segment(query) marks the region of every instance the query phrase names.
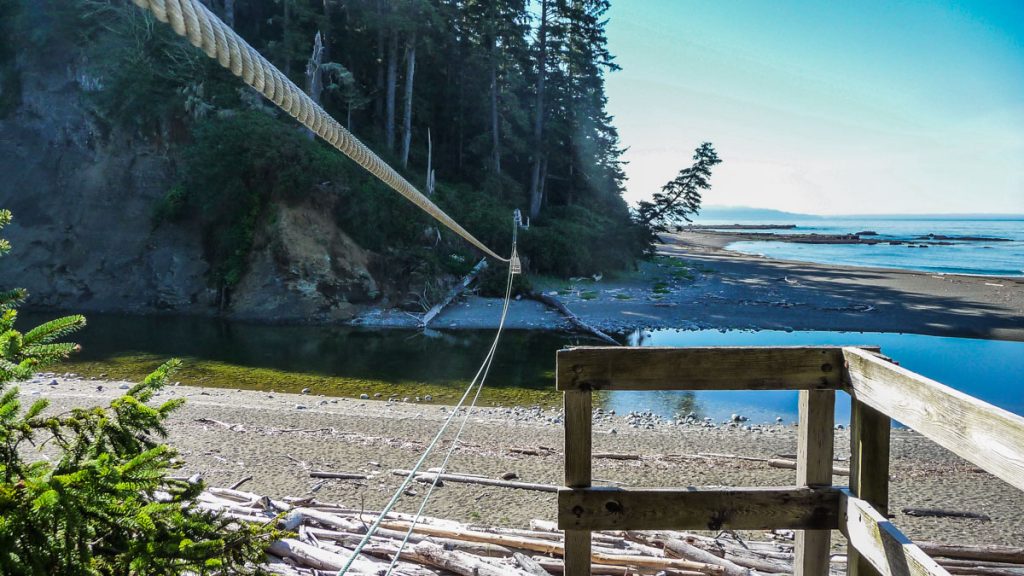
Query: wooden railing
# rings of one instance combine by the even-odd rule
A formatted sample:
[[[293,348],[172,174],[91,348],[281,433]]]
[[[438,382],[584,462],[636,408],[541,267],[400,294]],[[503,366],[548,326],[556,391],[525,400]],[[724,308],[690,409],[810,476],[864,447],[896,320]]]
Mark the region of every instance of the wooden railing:
[[[558,524],[565,532],[565,576],[591,574],[591,530],[648,530],[791,529],[797,531],[794,572],[799,575],[823,575],[829,572],[831,530],[840,530],[848,540],[848,570],[849,574],[920,575],[949,574],[887,520],[890,428],[893,418],[1019,489],[1024,490],[1024,419],[905,369],[878,355],[878,348],[802,347],[720,348],[628,348],[588,347],[560,350],[557,355],[557,388],[565,393],[565,486],[558,494]],[[767,488],[608,488],[591,486],[592,392],[608,390],[799,390],[798,460],[795,486]],[[836,389],[852,395],[850,487],[832,487],[834,407]]]

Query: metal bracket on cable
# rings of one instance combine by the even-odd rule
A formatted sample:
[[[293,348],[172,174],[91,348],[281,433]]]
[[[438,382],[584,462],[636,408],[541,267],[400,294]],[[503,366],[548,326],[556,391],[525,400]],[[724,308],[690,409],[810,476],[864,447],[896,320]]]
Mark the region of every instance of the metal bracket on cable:
[[[514,227],[513,225],[513,249],[510,258],[510,268],[513,275],[522,273],[522,266],[518,254],[516,245],[517,241],[517,232],[519,228],[523,227],[523,220],[521,211],[517,208],[513,212]]]

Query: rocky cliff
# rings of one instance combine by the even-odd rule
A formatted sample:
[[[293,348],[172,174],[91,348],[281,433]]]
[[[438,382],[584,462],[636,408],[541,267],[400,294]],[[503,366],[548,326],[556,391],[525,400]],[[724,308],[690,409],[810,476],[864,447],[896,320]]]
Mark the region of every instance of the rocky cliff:
[[[54,52],[48,55],[19,56],[21,87],[20,105],[0,121],[0,206],[12,210],[16,221],[4,231],[15,250],[0,262],[0,286],[21,286],[31,291],[29,306],[75,310],[142,313],[165,311],[193,314],[218,314],[271,321],[329,321],[350,318],[361,306],[379,299],[379,284],[369,272],[372,257],[333,223],[323,205],[327,200],[310,199],[293,206],[274,206],[261,222],[248,273],[221,307],[219,293],[207,280],[208,268],[198,230],[187,224],[153,226],[153,209],[174,181],[177,157],[166,139],[144,138],[108,127],[94,116],[88,91],[98,83],[70,53]]]

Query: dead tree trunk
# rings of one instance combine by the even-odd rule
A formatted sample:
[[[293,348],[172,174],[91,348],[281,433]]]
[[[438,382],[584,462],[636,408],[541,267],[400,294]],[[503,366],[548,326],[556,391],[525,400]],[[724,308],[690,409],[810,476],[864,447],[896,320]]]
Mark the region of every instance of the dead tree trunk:
[[[235,26],[235,5],[234,0],[224,0],[224,21],[229,27],[234,28]]]
[[[462,292],[469,286],[479,273],[485,269],[487,265],[486,257],[480,261],[463,279],[460,283],[454,286],[443,300],[431,308],[424,316],[421,320],[421,326],[426,328],[431,321],[449,304]]]
[[[533,163],[530,193],[530,205],[529,214],[531,219],[535,219],[539,214],[542,202],[543,187],[541,177],[542,173],[543,141],[544,97],[546,70],[547,0],[542,0],[541,7],[541,18],[538,33],[538,47],[537,66],[538,74],[533,137],[534,138]]]
[[[499,105],[497,74],[497,58],[496,41],[492,36],[491,43],[490,74],[491,102],[491,124],[493,159],[493,167],[496,174],[501,174],[501,159],[498,103]]]
[[[432,196],[434,191],[435,176],[432,166],[432,140],[429,126],[427,129],[427,163],[425,187],[426,192],[428,196]]]
[[[331,17],[330,0],[323,0],[323,19],[321,33],[322,31],[323,59],[329,61],[330,61],[331,52],[330,51],[330,45],[333,40],[331,24]]]
[[[318,31],[315,36],[313,50],[309,60],[307,62],[305,74],[306,78],[306,92],[315,104],[319,104],[323,88],[321,68],[324,48],[323,46],[321,33]],[[312,131],[307,129],[307,135],[310,140],[314,139],[315,135]]]
[[[389,42],[386,78],[385,144],[389,152],[394,152],[395,148],[395,109],[398,57],[398,46],[399,40],[397,31],[392,30]]]
[[[530,298],[543,303],[555,309],[560,312],[575,326],[582,331],[590,334],[608,343],[619,347],[621,344],[602,331],[589,325],[581,319],[560,301],[554,298],[538,292],[531,292],[527,293]]]
[[[291,0],[282,0],[283,8],[282,40],[284,56],[284,73],[286,77],[290,77],[291,67],[291,59],[289,53],[291,44],[290,37],[290,4]]]
[[[384,107],[382,97],[385,91],[385,44],[386,38],[383,24],[384,18],[382,4],[381,0],[377,1],[377,20],[378,24],[377,33],[377,54],[376,61],[377,65],[376,92],[374,100],[374,114],[377,122],[381,122],[384,115],[383,110]]]
[[[412,101],[413,95],[416,52],[416,35],[413,31],[409,37],[406,49],[406,55],[407,65],[405,83],[402,152],[402,167],[407,169],[411,142]]]
[[[540,188],[539,195],[542,201],[543,206],[548,206],[548,197],[546,194],[546,188],[548,164],[548,159],[547,154],[543,154],[541,162]]]

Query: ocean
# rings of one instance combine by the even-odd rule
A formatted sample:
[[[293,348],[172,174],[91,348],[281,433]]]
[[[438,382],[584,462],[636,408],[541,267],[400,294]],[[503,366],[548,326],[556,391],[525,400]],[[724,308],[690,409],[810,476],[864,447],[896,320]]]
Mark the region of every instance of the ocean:
[[[965,236],[1010,238],[1010,242],[963,242],[953,241],[953,245],[931,245],[927,248],[885,244],[867,245],[803,244],[774,241],[742,241],[729,244],[728,249],[777,259],[857,266],[908,269],[930,272],[998,276],[1024,276],[1024,219],[936,219],[891,217],[877,218],[836,218],[785,220],[697,220],[700,225],[733,224],[796,224],[796,229],[765,231],[780,234],[847,234],[865,231],[878,232],[878,240],[911,240],[930,234],[949,236]]]

